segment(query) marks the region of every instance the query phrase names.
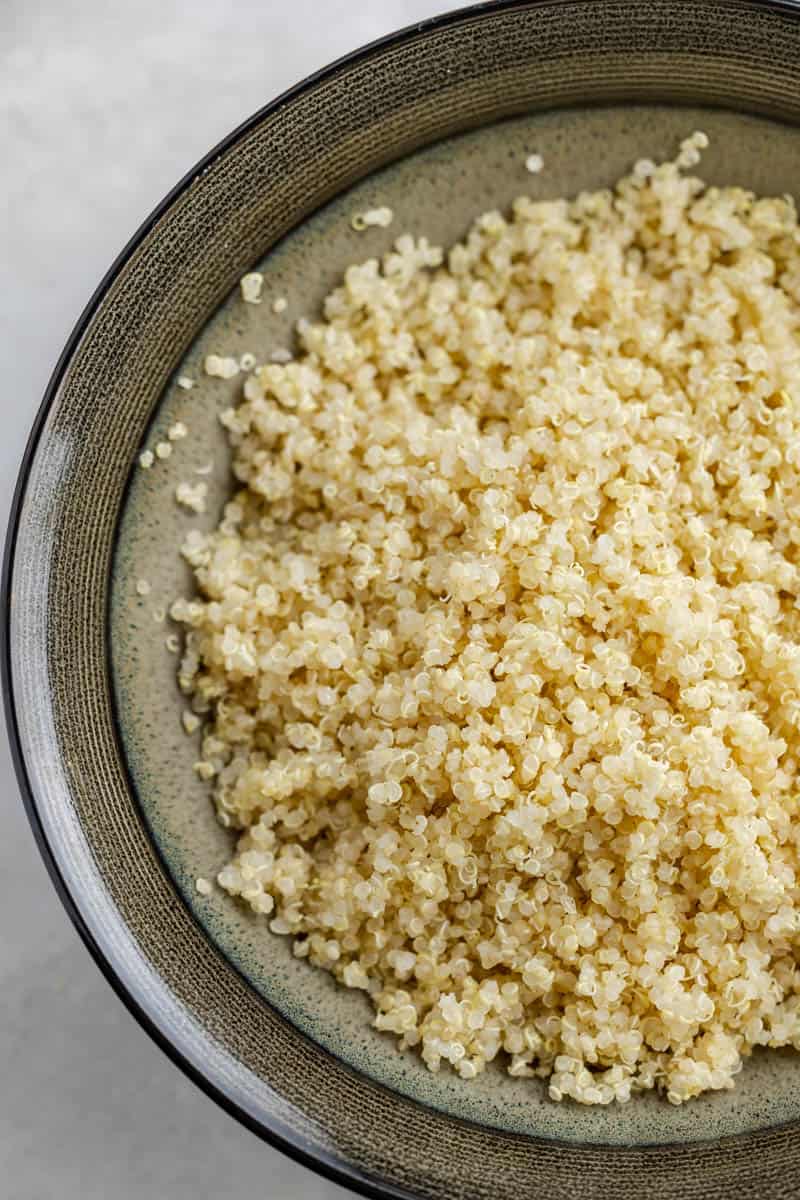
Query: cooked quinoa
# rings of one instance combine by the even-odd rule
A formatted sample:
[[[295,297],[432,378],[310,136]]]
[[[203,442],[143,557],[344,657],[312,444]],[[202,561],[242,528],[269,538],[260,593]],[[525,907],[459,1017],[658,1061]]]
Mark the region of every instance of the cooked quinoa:
[[[640,163],[612,190],[538,203],[522,196],[507,216],[489,211],[449,253],[405,235],[383,259],[351,267],[316,323],[300,322],[296,360],[263,366],[245,381],[242,405],[224,414],[240,488],[214,533],[190,533],[184,546],[200,595],[172,607],[188,631],[179,681],[206,719],[198,774],[212,780],[217,813],[239,842],[217,881],[294,941],[294,952],[370,995],[377,1027],[418,1049],[432,1071],[445,1061],[468,1080],[498,1056],[513,1076],[545,1076],[551,1097],[603,1104],[655,1086],[676,1104],[709,1089],[727,1089],[753,1046],[800,1045],[800,825],[797,821],[800,698],[800,233],[792,200],[706,186],[687,175],[706,139],[695,134],[673,164]]]
[[[255,304],[261,303],[261,293],[263,288],[264,278],[260,272],[249,272],[242,277],[240,281],[240,288],[243,300],[248,303]]]
[[[351,219],[351,227],[357,231],[362,231],[370,227],[379,227],[386,228],[392,223],[394,215],[392,209],[386,206],[382,206],[363,212],[354,213]]]
[[[208,487],[207,483],[202,481],[193,484],[182,480],[175,489],[175,497],[177,502],[184,507],[199,514],[205,512]]]

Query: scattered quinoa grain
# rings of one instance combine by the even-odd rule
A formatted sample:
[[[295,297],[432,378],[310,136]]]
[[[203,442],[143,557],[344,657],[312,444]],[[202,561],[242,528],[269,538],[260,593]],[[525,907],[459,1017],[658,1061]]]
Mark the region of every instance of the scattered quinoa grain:
[[[178,421],[169,427],[167,437],[172,442],[183,439],[188,436],[188,430],[186,425],[182,421]]]
[[[139,579],[136,583],[136,591],[139,596],[144,597],[150,594],[151,590],[151,585],[147,579]]]
[[[155,448],[155,454],[158,459],[165,460],[171,456],[173,447],[169,441],[160,441]]]
[[[193,484],[186,482],[181,482],[176,486],[175,497],[177,502],[188,509],[196,513],[203,513],[206,509],[206,501],[208,490],[208,486],[204,481]]]
[[[194,385],[194,381],[188,375],[182,375],[177,378],[177,386],[184,390],[191,390]]]
[[[272,304],[272,309],[275,314],[283,313],[288,308],[288,300],[284,297],[280,296],[275,298]]]
[[[289,363],[293,358],[291,351],[286,348],[278,347],[271,352],[270,357],[270,362],[283,365]]]
[[[532,174],[538,174],[543,170],[544,164],[544,159],[539,153],[532,153],[525,159],[525,167],[528,172]]]
[[[144,469],[150,469],[154,462],[154,455],[151,450],[147,449],[140,454],[139,461],[140,466]]]
[[[195,884],[196,891],[202,896],[206,897],[212,894],[213,888],[211,883],[206,879],[202,877],[197,877]]]
[[[204,370],[207,375],[224,379],[230,379],[239,373],[239,362],[234,358],[229,356],[225,357],[216,355],[207,355],[204,361]]]
[[[199,592],[170,610],[187,631],[178,680],[206,721],[197,773],[211,782],[219,820],[238,840],[217,882],[294,942],[294,953],[369,994],[377,1027],[468,1081],[499,1057],[513,1077],[545,1077],[550,1097],[604,1105],[656,1087],[673,1103],[730,1086],[754,1046],[800,1046],[800,793],[800,231],[792,200],[712,187],[687,174],[707,140],[695,133],[672,164],[642,161],[612,190],[552,201],[517,200],[508,214],[486,212],[446,255],[423,238],[401,237],[383,258],[350,267],[316,322],[299,322],[297,359],[263,366],[248,377],[243,402],[223,415],[238,485],[215,532],[188,534],[183,547]]]
[[[240,287],[243,300],[248,303],[253,304],[257,304],[261,303],[261,296],[264,280],[264,276],[259,272],[249,272],[242,277],[240,281]]]
[[[250,352],[245,352],[240,356],[239,365],[242,371],[247,372],[251,371],[256,366],[257,362],[256,356]]]
[[[351,227],[357,231],[362,231],[369,227],[376,227],[387,228],[391,223],[394,215],[392,209],[386,206],[382,206],[362,212],[354,213],[351,219]]]

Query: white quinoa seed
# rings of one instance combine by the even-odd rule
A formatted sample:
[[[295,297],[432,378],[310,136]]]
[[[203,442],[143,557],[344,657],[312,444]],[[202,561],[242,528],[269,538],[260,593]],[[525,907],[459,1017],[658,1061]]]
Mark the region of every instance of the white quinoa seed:
[[[196,891],[202,896],[206,897],[212,894],[213,887],[210,881],[202,877],[198,877],[195,882]]]
[[[188,375],[182,375],[177,378],[177,386],[184,390],[191,390],[194,385],[194,381]]]
[[[150,469],[155,461],[153,452],[151,450],[147,449],[140,454],[139,461],[140,466],[144,469]]]
[[[201,722],[199,717],[189,710],[185,710],[182,715],[182,724],[186,733],[190,735],[194,733],[200,726]]]
[[[177,421],[169,427],[167,434],[169,441],[173,442],[186,438],[188,434],[188,427],[181,421]]]
[[[181,482],[176,486],[175,497],[177,502],[188,509],[196,513],[203,513],[206,509],[206,500],[209,486],[204,482],[193,483]]]
[[[228,379],[232,378],[239,373],[239,365],[238,360],[230,356],[208,355],[204,361],[204,370],[207,375],[224,379]]]
[[[165,460],[171,456],[173,447],[169,441],[160,441],[155,448],[155,454],[158,459]]]
[[[151,585],[147,579],[138,579],[135,586],[137,594],[142,597],[149,595],[151,591]]]
[[[272,304],[272,309],[275,314],[283,313],[288,308],[288,300],[284,297],[280,296],[275,298]]]
[[[354,213],[351,219],[351,225],[353,229],[360,232],[370,227],[376,227],[387,228],[391,223],[394,215],[392,209],[385,205],[362,212]]]
[[[528,172],[532,174],[538,174],[543,170],[544,164],[544,159],[539,153],[532,153],[525,159],[525,167]]]
[[[221,824],[237,831],[237,847],[218,884],[293,939],[295,953],[370,995],[377,1026],[418,1050],[432,1071],[444,1063],[469,1080],[499,1055],[512,1076],[546,1076],[551,1097],[602,1105],[657,1086],[674,1104],[732,1083],[755,1045],[800,1047],[800,795],[800,232],[792,200],[705,186],[684,174],[707,140],[695,134],[672,164],[641,163],[611,191],[543,202],[520,198],[508,216],[487,212],[446,256],[423,238],[401,237],[385,258],[349,268],[318,323],[299,322],[297,360],[265,365],[248,377],[243,403],[223,415],[240,486],[215,532],[189,534],[183,547],[199,591],[170,610],[187,631],[179,684],[207,718],[197,772],[211,783]]]
[[[261,303],[261,293],[263,288],[264,276],[260,272],[249,272],[242,277],[240,281],[240,288],[242,296],[245,302],[252,304],[257,304]]]

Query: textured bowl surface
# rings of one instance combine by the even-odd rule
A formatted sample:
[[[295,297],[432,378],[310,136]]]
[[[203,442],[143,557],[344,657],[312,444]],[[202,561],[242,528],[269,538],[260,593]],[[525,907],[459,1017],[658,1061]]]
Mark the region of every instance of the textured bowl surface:
[[[540,1082],[511,1079],[497,1066],[470,1084],[445,1071],[431,1076],[416,1057],[372,1029],[367,1001],[291,955],[289,945],[217,890],[204,900],[193,887],[197,876],[213,877],[229,855],[231,838],[215,821],[207,789],[192,773],[198,743],[180,728],[181,702],[161,611],[192,585],[176,550],[188,528],[213,526],[231,484],[218,411],[236,400],[242,381],[205,378],[200,365],[207,352],[258,354],[290,344],[295,319],[313,315],[348,263],[381,253],[401,231],[422,234],[446,246],[461,235],[475,215],[524,193],[546,198],[613,183],[639,156],[670,157],[685,134],[702,127],[712,138],[700,172],[712,182],[742,184],[763,193],[800,192],[800,22],[792,5],[706,1],[565,0],[468,10],[381,44],[339,65],[253,119],[183,184],[129,246],[86,312],[55,375],[26,459],[6,553],[5,695],[23,790],[55,881],[101,965],[146,1026],[200,1083],[254,1129],[325,1172],[375,1195],[442,1197],[668,1197],[799,1196],[800,1055],[773,1052],[754,1055],[733,1093],[707,1096],[676,1110],[651,1094],[603,1111],[549,1102]],[[174,504],[175,485],[211,463],[209,512],[196,518]],[[148,472],[136,468],[137,456],[179,418],[190,434]],[[386,203],[395,211],[392,228],[355,233],[348,222],[352,211]],[[262,305],[245,305],[234,285],[256,263],[266,276]],[[523,164],[534,149],[544,156],[545,170],[533,178]],[[175,385],[179,373],[197,380],[190,392]],[[287,310],[276,316],[269,301],[286,295]]]

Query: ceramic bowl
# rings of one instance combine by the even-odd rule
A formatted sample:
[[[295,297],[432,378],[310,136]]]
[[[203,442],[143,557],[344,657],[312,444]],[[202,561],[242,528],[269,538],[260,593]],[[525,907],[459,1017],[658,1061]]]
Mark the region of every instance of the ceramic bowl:
[[[214,876],[230,852],[229,836],[214,819],[207,787],[192,772],[198,744],[183,732],[171,628],[163,609],[192,586],[176,549],[189,527],[214,525],[231,483],[217,414],[236,399],[242,380],[207,379],[200,364],[208,352],[265,354],[290,344],[296,318],[312,314],[349,263],[381,253],[405,229],[446,245],[464,233],[472,217],[526,192],[542,198],[610,184],[638,157],[670,157],[682,137],[700,127],[712,138],[701,169],[711,182],[743,184],[764,193],[800,192],[800,13],[794,4],[726,0],[544,0],[476,6],[406,30],[333,65],[258,113],[212,152],[147,220],[100,286],[64,350],[36,422],[19,479],[6,549],[3,665],[7,714],[23,797],[56,887],[101,968],[146,1029],[205,1090],[257,1133],[328,1176],[373,1196],[459,1198],[722,1198],[800,1195],[800,1056],[770,1051],[752,1056],[732,1093],[711,1095],[676,1109],[652,1094],[604,1110],[552,1103],[538,1081],[511,1079],[497,1066],[469,1084],[444,1071],[436,1075],[371,1027],[367,1001],[293,956],[286,942],[220,892],[198,896],[194,879]],[[193,519],[173,503],[176,483],[200,469],[211,486],[209,512]],[[142,472],[137,457],[179,419],[190,429],[168,460]],[[235,284],[255,265],[265,274],[264,299],[285,296],[286,311],[244,303]],[[350,215],[380,203],[395,210],[393,228],[353,231]],[[542,153],[546,169],[534,178],[524,168],[529,153]]]

